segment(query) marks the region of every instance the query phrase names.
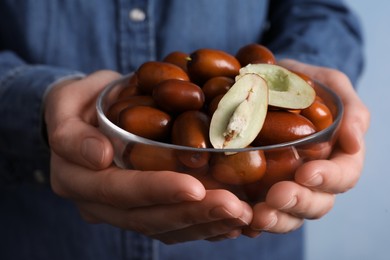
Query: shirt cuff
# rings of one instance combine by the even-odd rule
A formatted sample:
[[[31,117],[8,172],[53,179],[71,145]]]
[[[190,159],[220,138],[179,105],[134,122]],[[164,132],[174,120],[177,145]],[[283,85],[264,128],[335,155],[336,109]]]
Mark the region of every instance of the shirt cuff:
[[[44,97],[50,88],[61,81],[73,78],[79,78],[85,75],[77,71],[41,65],[27,65],[25,66],[20,66],[10,71],[0,79],[0,118],[2,118],[2,123],[0,129],[0,183],[8,182],[23,181],[44,182],[48,181],[50,152],[42,132],[42,126],[45,124],[42,116],[42,108]]]

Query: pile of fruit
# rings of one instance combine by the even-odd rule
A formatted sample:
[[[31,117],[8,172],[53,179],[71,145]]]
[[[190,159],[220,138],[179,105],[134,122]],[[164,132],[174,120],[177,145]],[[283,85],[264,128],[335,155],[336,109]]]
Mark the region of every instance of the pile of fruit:
[[[272,52],[263,45],[251,44],[242,47],[235,55],[214,49],[199,49],[189,54],[177,51],[169,54],[163,60],[146,62],[140,66],[130,78],[126,87],[122,89],[115,102],[111,105],[106,114],[110,121],[126,131],[151,140],[196,148],[230,149],[263,146],[293,141],[310,135],[326,128],[333,123],[332,113],[326,105],[316,93],[313,87],[314,82],[306,75],[291,71],[278,65]],[[211,159],[208,153],[192,154],[188,157],[184,151],[180,160],[186,167],[194,169],[204,167],[207,163],[209,172],[221,165],[225,165],[227,160],[233,160],[235,169],[232,174],[226,173],[226,169],[214,170],[214,178],[224,183],[233,184],[251,183],[261,179],[266,170],[264,153],[260,150],[256,151],[258,165],[253,171],[236,169],[246,161],[244,153],[216,153]],[[133,168],[143,168],[137,166],[133,157]]]

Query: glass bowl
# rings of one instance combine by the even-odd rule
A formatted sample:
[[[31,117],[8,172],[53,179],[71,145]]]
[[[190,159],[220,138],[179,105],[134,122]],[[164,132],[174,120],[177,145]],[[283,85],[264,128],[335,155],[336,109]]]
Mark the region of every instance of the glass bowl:
[[[313,83],[317,94],[329,108],[333,116],[333,123],[324,129],[306,137],[294,141],[271,145],[238,149],[195,148],[150,140],[133,134],[124,130],[109,120],[106,114],[108,109],[117,99],[118,95],[123,88],[129,85],[131,74],[109,83],[98,97],[96,104],[99,128],[101,132],[108,137],[114,148],[114,161],[117,166],[122,168],[149,171],[155,171],[166,170],[178,172],[178,174],[189,174],[200,180],[207,189],[227,189],[243,200],[250,202],[263,201],[269,188],[278,181],[293,180],[295,171],[299,166],[308,161],[328,158],[336,141],[343,114],[343,105],[339,97],[329,88],[318,82]],[[255,177],[239,178],[245,175],[251,174]],[[232,163],[225,162],[227,157],[232,158]],[[248,171],[249,165],[258,165]],[[239,176],[232,180],[231,175]]]

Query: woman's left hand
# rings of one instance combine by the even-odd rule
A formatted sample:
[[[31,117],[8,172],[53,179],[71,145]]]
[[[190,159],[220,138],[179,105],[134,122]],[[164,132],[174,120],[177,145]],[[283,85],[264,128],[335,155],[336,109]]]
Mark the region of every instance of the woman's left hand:
[[[253,237],[264,231],[275,233],[284,233],[292,231],[300,227],[306,219],[317,219],[322,217],[332,209],[335,201],[335,195],[347,191],[355,186],[359,179],[363,166],[365,155],[365,148],[364,137],[370,123],[370,114],[367,108],[361,101],[347,76],[337,70],[304,64],[293,60],[282,60],[280,65],[305,74],[333,89],[342,99],[344,106],[344,115],[337,143],[329,159],[325,160],[316,160],[308,162],[299,167],[295,174],[295,181],[285,181],[274,184],[269,191],[264,202],[259,203],[254,206],[253,220],[248,229],[243,232],[248,236]]]

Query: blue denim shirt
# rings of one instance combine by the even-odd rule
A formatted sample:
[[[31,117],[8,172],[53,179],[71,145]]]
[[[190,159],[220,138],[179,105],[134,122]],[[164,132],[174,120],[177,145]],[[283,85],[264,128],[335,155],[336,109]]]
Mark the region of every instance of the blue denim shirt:
[[[60,79],[86,74],[101,69],[109,69],[124,73],[132,72],[142,63],[148,60],[157,60],[174,50],[190,52],[202,47],[220,49],[233,54],[244,44],[258,42],[265,44],[280,58],[288,57],[308,63],[336,68],[344,72],[355,82],[362,71],[362,39],[358,21],[340,0],[277,0],[269,1],[247,0],[196,0],[118,0],[114,1],[96,0],[92,1],[12,0],[0,0],[0,204],[2,208],[0,216],[0,259],[241,259],[302,259],[302,229],[287,235],[276,235],[266,234],[257,239],[242,238],[232,241],[213,243],[202,241],[166,246],[141,235],[104,225],[91,225],[82,221],[72,203],[55,196],[48,185],[49,167],[49,152],[42,134],[42,98],[48,86]]]

